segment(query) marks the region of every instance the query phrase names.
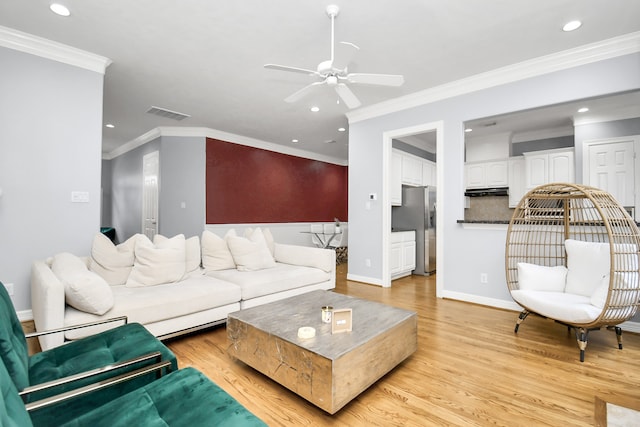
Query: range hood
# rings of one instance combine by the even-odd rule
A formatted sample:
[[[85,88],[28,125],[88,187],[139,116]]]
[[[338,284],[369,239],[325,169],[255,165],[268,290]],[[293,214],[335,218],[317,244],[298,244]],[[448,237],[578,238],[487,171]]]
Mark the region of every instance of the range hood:
[[[467,189],[464,194],[465,196],[472,197],[496,196],[508,196],[508,187],[494,187],[492,188],[479,188]]]

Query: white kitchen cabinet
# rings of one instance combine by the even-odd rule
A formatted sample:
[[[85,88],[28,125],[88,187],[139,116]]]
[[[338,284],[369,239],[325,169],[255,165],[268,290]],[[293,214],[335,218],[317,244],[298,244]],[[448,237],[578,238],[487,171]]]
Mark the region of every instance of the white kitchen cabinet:
[[[524,153],[525,163],[525,183],[526,189],[531,189],[540,185],[555,182],[560,182],[571,183],[575,182],[575,174],[574,153],[573,149],[555,149]]]
[[[402,157],[402,184],[413,186],[422,186],[422,163],[420,158],[409,155],[403,154]]]
[[[466,188],[480,188],[503,187],[508,186],[508,160],[493,160],[495,161],[479,162],[469,162],[465,164],[465,174]]]
[[[437,186],[436,177],[436,164],[428,160],[422,160],[422,186]]]
[[[406,276],[411,274],[411,271],[415,269],[416,265],[416,250],[415,231],[405,231],[401,232],[391,232],[390,253],[390,270],[391,278],[395,279]]]
[[[398,206],[402,205],[402,156],[398,151],[393,150],[391,160],[390,185],[390,197],[392,206]]]
[[[525,176],[525,160],[523,156],[511,157],[508,162],[509,186],[509,208],[515,208],[526,193]]]

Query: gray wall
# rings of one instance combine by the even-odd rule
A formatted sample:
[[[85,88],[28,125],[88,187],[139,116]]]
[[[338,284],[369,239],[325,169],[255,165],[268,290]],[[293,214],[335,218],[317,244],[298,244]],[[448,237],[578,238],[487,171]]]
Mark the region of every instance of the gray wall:
[[[111,190],[112,184],[111,180],[112,172],[112,165],[110,160],[102,160],[101,187],[102,196],[101,213],[101,226],[107,227],[112,226],[112,197]]]
[[[574,138],[573,134],[568,136],[565,136],[520,142],[511,144],[511,156],[519,156],[524,153],[543,150],[561,148],[574,147]]]
[[[158,217],[159,233],[169,237],[181,233],[188,237],[201,234],[204,229],[205,219],[205,138],[197,137],[171,137],[163,136],[111,160],[111,191],[112,195],[111,206],[112,223],[116,230],[117,237],[120,242],[141,231],[142,217],[142,167],[144,155],[154,151],[159,151],[159,208]],[[186,208],[181,208],[183,201]]]
[[[442,269],[438,271],[438,280],[443,282],[445,296],[463,299],[469,296],[480,302],[502,301],[512,302],[506,287],[504,268],[504,249],[506,230],[487,229],[477,230],[465,229],[455,221],[464,218],[464,126],[465,121],[591,97],[640,88],[640,54],[633,54],[552,73],[435,102],[374,118],[350,123],[349,148],[349,213],[350,219],[349,276],[370,278],[372,283],[385,281],[382,275],[382,253],[389,250],[382,245],[384,235],[390,232],[382,227],[383,211],[390,208],[381,203],[381,197],[367,209],[367,194],[373,193],[383,194],[383,133],[395,130],[439,121],[443,122],[442,143],[438,148],[438,187],[440,196],[439,213],[443,251],[439,256]],[[479,277],[482,272],[488,274],[488,283],[480,284]],[[576,153],[576,164],[582,163],[581,153]]]
[[[160,161],[160,194],[159,217],[159,233],[170,237],[179,234],[184,234],[186,238],[197,235],[201,235],[205,228],[206,168],[206,138],[197,137],[172,137],[162,136],[161,140]]]
[[[0,201],[0,281],[15,284],[14,304],[19,311],[30,309],[30,274],[32,262],[66,251],[80,255],[88,255],[94,233],[99,232],[100,220],[101,138],[102,124],[103,75],[83,69],[6,48],[0,47],[0,151],[0,187],[4,191]],[[89,192],[89,203],[71,203],[71,191]]]

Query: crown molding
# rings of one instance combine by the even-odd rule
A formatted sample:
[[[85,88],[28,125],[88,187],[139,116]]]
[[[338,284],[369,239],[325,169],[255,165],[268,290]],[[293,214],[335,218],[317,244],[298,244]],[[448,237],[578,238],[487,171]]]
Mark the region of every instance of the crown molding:
[[[106,68],[112,63],[111,59],[66,45],[43,38],[6,27],[0,25],[0,46],[16,50],[74,66],[96,72],[101,74],[105,74]]]
[[[349,124],[416,107],[449,98],[501,85],[604,60],[635,53],[640,52],[640,31],[639,31],[571,49],[540,57],[503,67],[404,96],[396,98],[352,111],[346,114]]]
[[[272,143],[244,136],[204,127],[157,127],[138,137],[122,145],[110,152],[103,154],[103,159],[107,160],[111,160],[132,150],[156,139],[162,136],[194,137],[218,139],[227,142],[266,150],[280,153],[343,166],[348,164],[346,160],[322,155],[308,151]]]

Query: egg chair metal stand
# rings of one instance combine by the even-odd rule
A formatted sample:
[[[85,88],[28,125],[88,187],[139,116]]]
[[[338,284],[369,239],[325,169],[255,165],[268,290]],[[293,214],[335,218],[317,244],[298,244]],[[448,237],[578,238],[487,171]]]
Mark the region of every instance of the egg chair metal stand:
[[[618,347],[622,350],[622,330],[618,325],[632,318],[638,310],[640,297],[639,264],[640,233],[636,223],[610,193],[596,188],[577,184],[553,183],[534,188],[523,197],[514,212],[509,224],[506,238],[505,265],[507,286],[513,298],[523,309],[516,322],[515,334],[523,321],[532,313],[555,320],[574,330],[580,353],[580,360],[583,361],[589,332],[604,327],[615,330],[618,341]],[[567,266],[568,255],[565,245],[567,239],[584,242],[604,243],[608,254],[609,274],[602,277],[602,309],[586,321],[568,321],[560,316],[551,316],[539,309],[530,308],[529,304],[516,296],[522,293],[519,281],[519,264],[523,263],[546,267]],[[548,298],[555,298],[554,294],[547,293]],[[608,289],[605,283],[608,278]]]

